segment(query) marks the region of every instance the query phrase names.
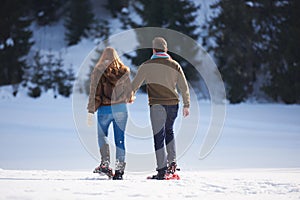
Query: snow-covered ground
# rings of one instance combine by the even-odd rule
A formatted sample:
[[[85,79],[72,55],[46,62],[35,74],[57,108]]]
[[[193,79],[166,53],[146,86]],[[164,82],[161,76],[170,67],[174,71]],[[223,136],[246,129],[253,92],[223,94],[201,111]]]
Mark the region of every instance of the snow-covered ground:
[[[31,99],[25,96],[14,98],[6,94],[4,89],[0,88],[1,99],[0,104],[0,169],[0,199],[114,199],[118,198],[129,199],[260,199],[300,199],[300,106],[296,105],[266,104],[249,104],[227,105],[227,114],[222,136],[211,154],[203,160],[199,160],[199,152],[203,137],[201,126],[205,127],[210,110],[210,104],[206,102],[200,102],[200,129],[192,144],[184,154],[180,156],[178,163],[181,168],[180,175],[182,179],[178,181],[159,181],[145,180],[146,176],[155,172],[155,167],[148,171],[139,174],[129,169],[125,174],[125,181],[112,181],[92,173],[93,169],[99,162],[87,152],[81,143],[73,121],[72,100],[63,98],[53,99],[51,95],[45,95],[38,99]],[[138,95],[135,103],[129,106],[129,110],[132,121],[146,127],[148,122],[147,99],[145,95]],[[126,146],[132,151],[141,151],[129,142]],[[179,117],[178,121],[186,120]]]
[[[214,200],[222,199],[235,200],[290,200],[300,199],[300,169],[274,169],[252,170],[225,170],[180,172],[182,179],[174,181],[162,181],[146,180],[145,175],[129,173],[125,175],[125,180],[119,181],[108,180],[96,174],[92,174],[88,171],[48,171],[44,170],[38,171],[0,170],[0,189],[1,195],[0,199],[63,199],[61,200],[70,199],[127,199],[142,200],[147,199],[152,200],[161,199],[176,199],[180,200],[184,199],[197,200],[201,199]]]

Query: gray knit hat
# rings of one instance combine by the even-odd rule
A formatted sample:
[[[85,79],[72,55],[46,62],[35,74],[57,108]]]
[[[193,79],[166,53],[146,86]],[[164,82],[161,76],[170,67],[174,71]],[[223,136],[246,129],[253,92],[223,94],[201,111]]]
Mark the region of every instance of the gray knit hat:
[[[165,39],[161,37],[155,37],[152,42],[153,47],[154,49],[158,49],[162,50],[166,52],[167,50],[167,43]]]

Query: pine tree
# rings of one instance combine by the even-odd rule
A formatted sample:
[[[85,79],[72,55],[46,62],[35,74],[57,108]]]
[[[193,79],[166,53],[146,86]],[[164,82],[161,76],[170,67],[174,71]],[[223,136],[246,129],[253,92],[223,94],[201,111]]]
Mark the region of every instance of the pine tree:
[[[300,103],[300,60],[299,56],[300,34],[300,23],[298,19],[299,17],[300,2],[296,0],[286,1],[282,1],[278,0],[274,1],[267,1],[265,0],[253,5],[259,14],[257,16],[257,25],[259,28],[259,34],[263,37],[261,38],[260,53],[264,58],[263,63],[269,76],[268,82],[264,85],[263,90],[276,101],[282,101],[286,103]]]
[[[234,103],[240,102],[244,100],[251,94],[253,85],[258,75],[263,76],[264,83],[260,89],[276,101],[282,101],[286,103],[299,103],[300,99],[300,72],[298,50],[300,43],[300,24],[298,18],[298,12],[300,8],[299,1],[294,0],[288,1],[274,0],[276,1],[265,0],[259,1],[237,1],[222,0],[211,7],[220,13],[209,21],[208,32],[208,36],[203,42],[208,43],[211,39],[215,42],[206,45],[211,47],[223,77],[226,83],[229,100]]]
[[[125,28],[158,27],[171,29],[182,33],[190,37],[195,40],[197,40],[199,35],[198,30],[196,23],[197,14],[200,7],[195,5],[194,1],[186,0],[155,0],[151,1],[145,0],[138,0],[131,3],[131,5],[137,14],[141,19],[131,19],[125,12],[122,19]],[[169,52],[172,58],[180,63],[189,81],[195,81],[199,80],[198,73],[194,67],[183,58],[177,54],[181,54],[180,50],[181,45],[184,45],[184,42],[176,44],[168,43],[168,45],[178,49],[178,52]],[[152,53],[152,49],[141,49],[136,51],[136,56],[132,56],[128,55],[127,56],[132,59],[132,63],[136,66],[138,66],[151,57]],[[138,39],[140,43],[145,42],[145,40],[149,40],[149,37],[142,35],[137,35]],[[197,54],[194,49],[190,49],[190,52],[185,52],[186,54],[193,55]],[[146,41],[148,44],[147,46],[151,46],[152,41]]]
[[[117,17],[117,14],[121,12],[122,10],[122,8],[124,8],[128,6],[128,0],[108,0],[106,5],[105,6],[111,13],[113,17]]]
[[[72,91],[73,83],[75,79],[74,73],[71,67],[70,69],[64,70],[63,60],[60,54],[57,58],[51,51],[46,55],[41,55],[40,52],[37,52],[34,57],[34,62],[32,66],[27,68],[26,73],[26,81],[23,85],[28,88],[28,95],[34,98],[40,97],[43,92],[51,91],[52,89],[54,99],[59,95],[69,97]]]
[[[55,67],[53,71],[54,76],[53,77],[53,81],[58,94],[65,97],[69,97],[72,92],[73,82],[75,79],[74,73],[72,67],[71,67],[66,70],[64,69],[63,60],[61,54],[60,54],[58,58],[55,61]]]
[[[43,26],[44,25],[48,25],[58,20],[60,16],[59,17],[58,10],[69,0],[47,0],[39,1],[31,0],[31,4],[33,15],[39,25]]]
[[[72,70],[72,68],[70,68],[66,71],[67,70],[64,70],[63,60],[60,54],[57,59],[54,54],[50,52],[46,56],[46,61],[44,64],[43,84],[45,91],[50,90],[54,91],[53,92],[54,98],[57,98],[58,95],[61,95],[67,97],[71,94],[72,84],[72,83],[74,79],[74,74]]]
[[[24,69],[26,66],[25,57],[28,53],[33,43],[31,40],[32,32],[28,29],[32,21],[26,16],[31,10],[27,7],[28,1],[26,0],[22,1],[14,0],[5,0],[1,2],[0,11],[0,76],[0,85],[6,85],[19,84],[23,79]]]
[[[288,4],[284,10],[284,14],[286,14],[286,19],[284,23],[282,23],[280,28],[282,32],[281,37],[280,35],[281,41],[280,50],[282,50],[285,58],[286,66],[287,70],[282,74],[282,78],[284,81],[281,86],[280,90],[280,95],[282,100],[287,103],[300,103],[300,59],[299,55],[300,39],[300,23],[299,18],[300,2],[296,0],[292,0],[287,2]]]
[[[28,67],[25,71],[24,79],[25,78],[23,85],[28,88],[28,95],[31,97],[36,98],[40,97],[42,93],[43,77],[44,72],[43,71],[44,66],[43,65],[42,61],[42,57],[39,51],[35,53],[34,58],[33,57],[34,62],[31,67]]]
[[[87,37],[87,33],[91,28],[91,26],[94,22],[94,15],[91,9],[91,5],[89,1],[90,0],[72,0],[70,3],[69,11],[67,15],[67,17],[65,21],[65,26],[67,30],[66,35],[66,40],[69,46],[77,44],[80,41],[81,37]]]
[[[110,29],[109,22],[106,20],[95,20],[93,24],[92,25],[91,29],[89,33],[90,37],[95,39],[95,41],[99,44],[101,41],[106,40],[107,40],[110,34]]]
[[[208,38],[203,39],[207,43],[208,49],[212,52],[215,58],[223,79],[225,81],[227,92],[227,96],[231,103],[238,103],[244,101],[252,93],[253,85],[256,80],[256,72],[259,71],[260,65],[260,58],[255,48],[255,41],[257,40],[255,32],[255,27],[253,27],[253,17],[252,8],[247,5],[246,1],[234,0],[221,0],[210,7],[219,14],[211,18],[208,22]],[[207,42],[213,40],[213,42],[209,43]]]

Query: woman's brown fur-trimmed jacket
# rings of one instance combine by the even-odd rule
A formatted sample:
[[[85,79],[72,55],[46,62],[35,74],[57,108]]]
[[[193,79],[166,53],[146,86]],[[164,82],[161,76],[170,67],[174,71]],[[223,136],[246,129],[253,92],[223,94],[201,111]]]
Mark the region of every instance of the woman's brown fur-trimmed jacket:
[[[126,66],[122,66],[119,68],[114,68],[108,67],[102,66],[104,67],[95,67],[91,75],[90,91],[89,98],[88,106],[87,108],[89,113],[95,113],[99,107],[103,105],[110,105],[122,103],[128,103],[131,97],[132,91],[131,87],[130,74],[130,69]],[[104,68],[106,70],[100,70]]]

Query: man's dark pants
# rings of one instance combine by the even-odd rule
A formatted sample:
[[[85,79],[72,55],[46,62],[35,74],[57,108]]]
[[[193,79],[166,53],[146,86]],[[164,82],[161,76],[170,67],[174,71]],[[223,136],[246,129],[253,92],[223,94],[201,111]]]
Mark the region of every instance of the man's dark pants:
[[[160,105],[156,104],[150,106],[150,115],[152,127],[154,138],[154,144],[156,156],[157,166],[157,171],[162,171],[167,169],[167,163],[176,162],[176,149],[174,135],[173,126],[178,113],[178,104],[174,105]]]

